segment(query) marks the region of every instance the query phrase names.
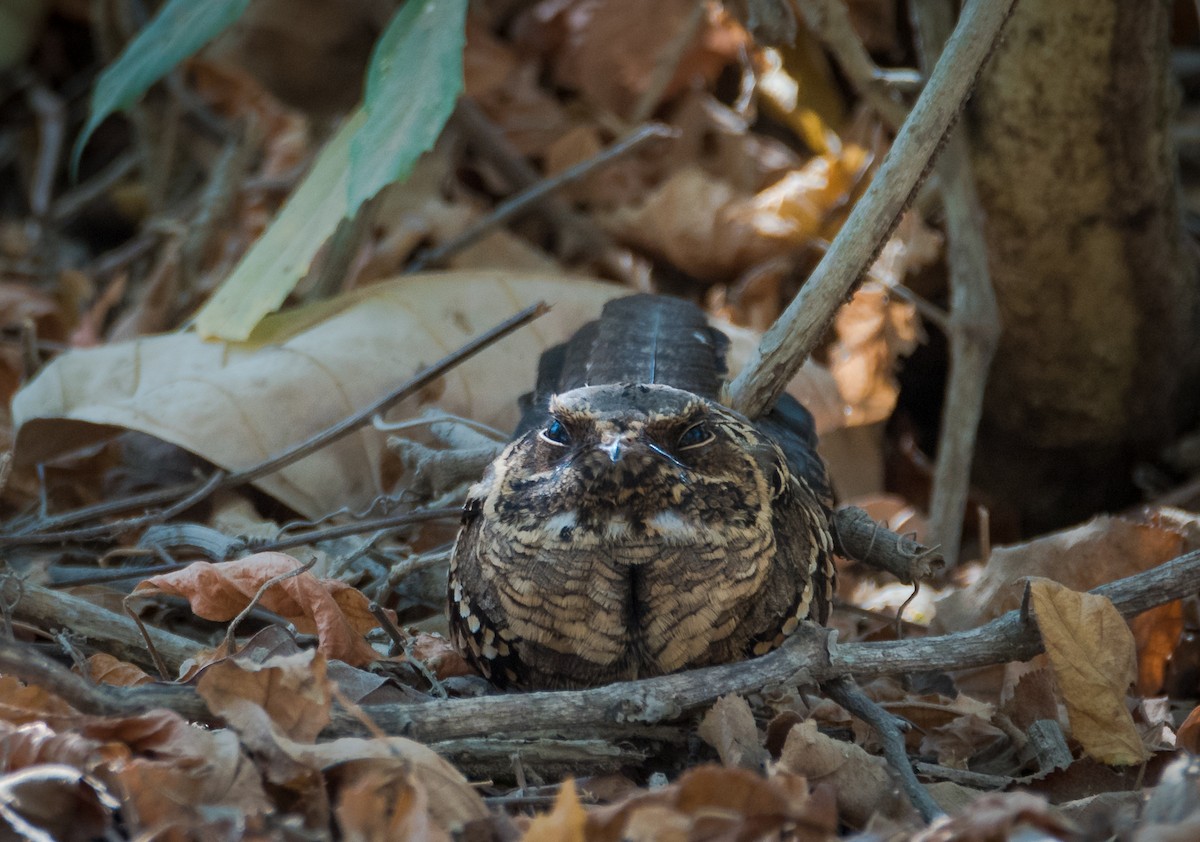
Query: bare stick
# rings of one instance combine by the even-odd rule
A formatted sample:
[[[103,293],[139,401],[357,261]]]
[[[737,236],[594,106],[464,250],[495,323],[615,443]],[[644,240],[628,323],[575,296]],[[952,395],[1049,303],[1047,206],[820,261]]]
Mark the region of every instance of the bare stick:
[[[291,570],[273,577],[262,584],[249,602],[229,624],[224,641],[224,648],[226,653],[231,656],[237,654],[236,637],[236,631],[241,622],[248,616],[259,603],[268,590],[275,585],[299,575],[312,569],[316,562],[315,557]]]
[[[519,193],[503,201],[490,212],[450,240],[414,259],[405,270],[406,274],[443,264],[449,257],[474,243],[511,219],[555,192],[586,177],[593,172],[622,157],[652,139],[673,137],[677,133],[662,124],[652,124],[637,129],[599,153],[551,177],[541,179]]]
[[[479,154],[493,164],[515,189],[524,189],[538,182],[541,176],[512,145],[503,134],[487,117],[473,100],[464,96],[459,102],[452,118],[454,125],[462,131]],[[550,195],[533,206],[547,222],[558,230],[567,230],[612,276],[637,287],[637,276],[633,270],[633,258],[611,236],[601,229],[588,217],[575,211],[571,205],[558,196]]]
[[[951,130],[936,166],[945,210],[951,295],[949,327],[950,371],[942,417],[930,509],[931,532],[941,544],[947,563],[953,567],[958,562],[976,435],[981,417],[987,375],[1000,338],[1001,327],[997,302],[989,274],[987,248],[982,227],[982,213],[976,193],[967,140],[961,128]],[[918,0],[912,7],[922,65],[926,70],[938,62],[942,46],[952,28],[952,12],[948,0]]]
[[[255,465],[226,475],[214,484],[212,477],[201,483],[189,483],[69,512],[38,521],[29,531],[0,535],[0,546],[55,542],[93,537],[107,533],[113,526],[94,527],[89,531],[72,531],[49,533],[44,530],[114,513],[138,506],[170,501],[186,493],[188,505],[193,505],[213,490],[239,486],[286,466],[345,436],[369,421],[374,416],[423,388],[429,383],[505,336],[547,312],[549,306],[539,302],[490,329],[432,365],[419,372],[402,385],[359,412],[341,420],[311,437]],[[163,513],[150,513],[137,521],[164,519]]]
[[[885,758],[896,774],[907,797],[926,822],[946,813],[934,800],[918,780],[912,764],[908,759],[901,725],[906,723],[889,713],[864,693],[850,677],[844,676],[822,684],[822,688],[830,697],[853,715],[873,727],[881,740]]]
[[[893,95],[893,91],[886,81],[884,73],[876,66],[854,29],[844,0],[802,0],[797,5],[808,27],[827,47],[855,91],[877,112],[889,129],[898,131],[908,114],[907,106]]]
[[[726,403],[754,419],[772,406],[823,335],[839,306],[866,272],[916,190],[992,48],[1016,0],[971,0],[964,10],[959,23],[929,81],[868,188],[801,291],[764,337],[753,357],[728,388]]]
[[[133,620],[77,597],[40,586],[30,582],[24,582],[22,596],[13,609],[13,616],[47,629],[66,628],[79,637],[86,638],[90,644],[118,658],[144,666],[156,666],[147,651],[141,632]],[[169,672],[173,675],[185,660],[194,656],[203,643],[152,627],[146,627],[146,633]]]

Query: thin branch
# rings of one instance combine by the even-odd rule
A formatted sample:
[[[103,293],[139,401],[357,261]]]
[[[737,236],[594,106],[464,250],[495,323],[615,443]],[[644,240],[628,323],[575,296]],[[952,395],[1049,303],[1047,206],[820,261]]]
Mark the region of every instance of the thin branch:
[[[987,249],[966,136],[962,129],[952,129],[936,165],[942,194],[946,223],[951,299],[949,326],[950,362],[949,381],[944,402],[930,509],[931,534],[940,542],[948,564],[953,568],[958,560],[977,430],[981,419],[987,376],[1002,332],[998,306],[989,271]],[[951,31],[953,16],[948,0],[917,0],[912,9],[922,65],[926,69],[938,62],[943,44]]]
[[[295,462],[352,432],[370,421],[372,417],[417,392],[452,368],[462,363],[485,348],[547,312],[549,307],[540,302],[502,322],[416,374],[403,384],[360,411],[253,466],[223,476],[215,484],[212,477],[201,483],[187,483],[42,519],[23,532],[0,535],[0,546],[22,545],[84,539],[107,534],[114,528],[123,528],[166,517],[161,513],[152,513],[117,524],[60,532],[41,531],[145,505],[151,505],[176,499],[185,494],[188,505],[193,505],[214,490],[240,486]]]
[[[553,176],[541,179],[519,193],[498,204],[492,211],[443,244],[420,255],[404,270],[406,274],[442,265],[450,256],[473,244],[512,218],[541,202],[555,192],[586,177],[595,171],[626,155],[651,139],[676,137],[675,131],[661,124],[651,124],[637,129],[599,153]]]
[[[639,289],[639,277],[633,256],[588,217],[579,213],[561,197],[549,195],[533,207],[545,221],[557,230],[569,232],[589,255],[593,257],[613,277]],[[453,124],[466,136],[467,141],[478,154],[494,166],[516,191],[528,188],[541,180],[540,174],[511,144],[500,129],[493,124],[473,100],[464,96],[459,102],[452,118]]]
[[[914,194],[990,52],[1016,0],[970,0],[944,54],[862,199],[858,202],[828,250],[795,299],[764,337],[752,359],[729,387],[725,402],[754,419],[771,407],[824,334],[839,306],[866,272]]]
[[[826,46],[854,89],[879,115],[888,128],[895,131],[901,127],[908,113],[906,104],[895,97],[883,71],[877,67],[854,29],[845,0],[801,0],[797,5],[809,29]]]

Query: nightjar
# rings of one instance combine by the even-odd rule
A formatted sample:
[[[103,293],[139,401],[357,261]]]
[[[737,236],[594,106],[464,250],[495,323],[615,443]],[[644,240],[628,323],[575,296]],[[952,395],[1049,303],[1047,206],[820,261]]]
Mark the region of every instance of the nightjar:
[[[448,603],[452,640],[494,684],[528,689],[591,686],[732,661],[763,654],[780,644],[804,619],[826,620],[834,588],[828,483],[809,413],[788,396],[755,423],[719,403],[728,341],[695,305],[663,296],[637,295],[608,302],[599,318],[541,357],[535,391],[523,399],[524,412],[514,439],[469,492],[450,567]]]

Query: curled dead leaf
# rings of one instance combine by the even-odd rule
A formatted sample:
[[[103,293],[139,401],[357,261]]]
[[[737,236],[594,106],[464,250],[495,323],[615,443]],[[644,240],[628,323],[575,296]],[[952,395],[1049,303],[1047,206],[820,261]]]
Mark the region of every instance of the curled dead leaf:
[[[196,689],[213,713],[223,717],[229,704],[235,700],[249,701],[263,709],[282,733],[299,742],[315,742],[317,735],[331,720],[332,684],[326,674],[326,660],[320,653],[309,651],[287,656],[276,656],[259,663],[246,658],[230,658],[213,664],[202,671],[196,683]]]
[[[369,610],[369,601],[361,592],[337,580],[320,580],[305,571],[273,584],[259,599],[262,606],[283,616],[301,632],[318,635],[320,651],[328,658],[342,660],[353,665],[362,665],[376,659],[378,654],[363,640],[363,634],[379,624]],[[135,588],[134,595],[172,594],[186,598],[197,615],[215,621],[230,621],[245,608],[266,582],[298,569],[302,562],[284,553],[260,553],[239,560],[217,564],[198,562],[182,570],[146,579]]]

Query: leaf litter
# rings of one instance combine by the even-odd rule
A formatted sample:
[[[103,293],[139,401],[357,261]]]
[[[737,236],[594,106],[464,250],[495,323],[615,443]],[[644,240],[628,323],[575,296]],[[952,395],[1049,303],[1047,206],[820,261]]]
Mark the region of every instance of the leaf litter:
[[[106,651],[104,629],[82,629],[66,615],[4,621],[11,638],[53,652],[75,672],[0,674],[0,824],[25,838],[262,838],[622,840],[883,838],[901,840],[1192,838],[1197,832],[1195,753],[1200,742],[1195,598],[1162,605],[1127,623],[1093,587],[1156,567],[1197,547],[1196,515],[1168,508],[1113,517],[1002,548],[948,580],[902,625],[881,578],[846,564],[840,589],[852,604],[833,620],[842,642],[971,629],[1023,604],[1048,654],[991,668],[882,677],[863,683],[867,694],[904,722],[909,758],[949,817],[924,828],[880,757],[881,737],[812,687],[774,687],[723,696],[694,720],[598,733],[544,733],[532,699],[524,732],[478,734],[426,744],[378,728],[372,708],[474,700],[490,691],[442,636],[447,521],[338,535],[321,531],[363,517],[457,503],[464,481],[435,481],[467,439],[484,452],[510,429],[536,359],[638,279],[669,277],[668,289],[705,303],[732,338],[735,372],[841,226],[887,147],[877,120],[838,84],[813,36],[801,27],[796,48],[764,53],[727,9],[616,0],[542,0],[519,9],[497,1],[471,4],[465,28],[464,89],[491,134],[457,112],[435,148],[367,204],[363,223],[328,242],[315,229],[295,278],[274,289],[286,309],[257,321],[245,342],[205,341],[184,326],[267,231],[354,104],[321,76],[361,78],[390,11],[356,0],[332,20],[315,5],[255,0],[239,27],[179,67],[192,100],[170,111],[170,86],[132,106],[141,121],[213,120],[225,133],[186,132],[165,172],[187,209],[157,205],[143,176],[125,175],[67,214],[60,257],[31,218],[0,211],[0,330],[23,341],[0,346],[0,387],[14,405],[4,427],[6,536],[41,529],[39,518],[164,484],[170,467],[238,470],[307,439],[522,306],[549,299],[552,313],[443,377],[369,427],[288,467],[175,514],[171,541],[148,541],[144,523],[100,536],[14,546],[8,567],[33,584],[66,587],[86,572],[115,578],[69,591],[117,615],[123,598],[145,626],[178,634],[195,646],[182,674],[167,682]],[[911,210],[790,390],[814,411],[832,473],[883,516],[915,505],[884,483],[885,425],[899,402],[898,369],[924,336],[910,282],[941,260],[943,245],[928,216]],[[675,132],[560,191],[570,214],[536,209],[448,259],[446,271],[396,278],[422,252],[451,241],[514,192],[584,161],[651,116]],[[892,4],[855,0],[849,5],[865,42],[896,52]],[[82,179],[91,181],[122,141],[115,118],[97,126],[81,159]],[[284,73],[264,69],[262,45],[302,39],[318,59]],[[116,222],[133,257],[77,233],[104,218]],[[208,714],[192,719],[171,709],[171,696],[120,696],[164,690],[195,694]],[[256,545],[310,529],[309,545],[257,553]],[[749,100],[729,90],[739,76],[765,83]],[[4,606],[20,601],[20,583],[4,579]],[[90,25],[68,9],[49,27]],[[151,699],[149,710],[121,710],[120,698]],[[131,432],[155,437],[159,450],[131,445]],[[309,185],[337,211],[342,199]]]

